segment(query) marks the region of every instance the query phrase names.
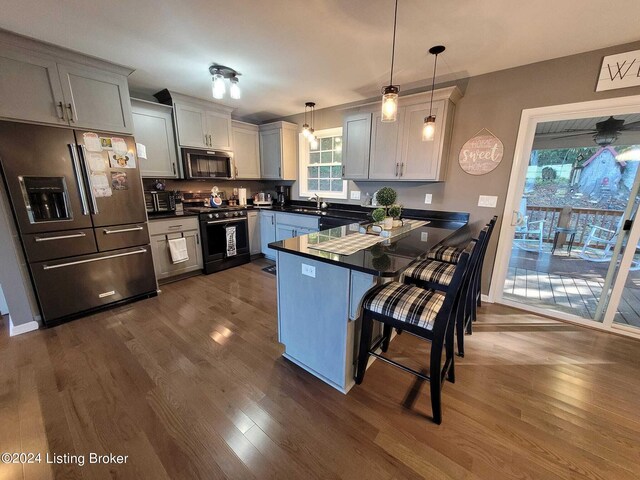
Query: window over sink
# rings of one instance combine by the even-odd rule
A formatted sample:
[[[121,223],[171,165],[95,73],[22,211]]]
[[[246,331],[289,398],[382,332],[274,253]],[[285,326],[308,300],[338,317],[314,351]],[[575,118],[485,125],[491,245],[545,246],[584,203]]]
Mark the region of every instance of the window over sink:
[[[322,198],[347,199],[347,181],[342,179],[342,127],[315,131],[318,141],[317,148],[312,148],[306,138],[301,133],[299,138],[300,152],[299,158],[300,164],[300,197],[317,195]]]

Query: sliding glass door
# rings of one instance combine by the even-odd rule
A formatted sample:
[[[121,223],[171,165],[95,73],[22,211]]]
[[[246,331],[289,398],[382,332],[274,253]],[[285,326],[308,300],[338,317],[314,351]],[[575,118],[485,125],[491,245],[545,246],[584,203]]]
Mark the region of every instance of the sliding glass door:
[[[501,233],[496,267],[490,296],[494,300],[552,316],[610,327],[640,331],[640,251],[638,247],[640,227],[634,222],[640,203],[640,112],[640,97],[636,106],[609,111],[603,108],[585,109],[585,116],[565,113],[533,114],[528,122],[521,124],[519,143],[522,150],[516,157],[506,212]]]

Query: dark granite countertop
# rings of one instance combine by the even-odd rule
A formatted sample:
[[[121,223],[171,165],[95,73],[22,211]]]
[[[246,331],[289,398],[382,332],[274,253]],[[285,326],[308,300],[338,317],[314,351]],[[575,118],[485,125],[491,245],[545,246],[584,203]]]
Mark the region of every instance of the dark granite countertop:
[[[180,217],[197,216],[199,213],[185,210],[184,212],[180,213],[174,212],[170,212],[152,213],[148,214],[148,220],[151,221],[161,219],[182,218]]]
[[[270,243],[269,246],[275,250],[304,257],[382,277],[397,277],[415,260],[425,258],[428,251],[438,244],[457,245],[465,245],[471,237],[471,232],[466,221],[449,220],[438,218],[431,218],[428,224],[359,251],[350,255],[342,255],[311,248],[329,240],[359,233],[359,222],[347,226],[333,228],[319,232]],[[423,219],[428,218],[424,214]]]

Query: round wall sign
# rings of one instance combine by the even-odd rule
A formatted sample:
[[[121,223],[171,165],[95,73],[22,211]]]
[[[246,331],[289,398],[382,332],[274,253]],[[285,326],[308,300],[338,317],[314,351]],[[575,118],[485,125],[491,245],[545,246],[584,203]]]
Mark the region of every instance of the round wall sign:
[[[463,145],[459,155],[459,164],[464,171],[472,175],[484,175],[494,170],[503,158],[504,148],[501,140],[487,130],[483,129]]]

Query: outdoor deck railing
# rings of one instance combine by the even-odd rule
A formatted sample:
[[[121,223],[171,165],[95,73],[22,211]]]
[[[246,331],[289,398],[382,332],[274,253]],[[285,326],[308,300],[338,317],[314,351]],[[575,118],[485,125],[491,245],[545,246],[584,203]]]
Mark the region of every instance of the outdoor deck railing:
[[[574,208],[570,210],[569,220],[567,224],[569,227],[577,229],[574,245],[582,245],[590,231],[592,224],[614,232],[617,228],[621,217],[624,212],[620,210],[590,209],[586,208]],[[543,237],[545,242],[553,242],[554,233],[560,219],[563,207],[550,207],[528,206],[526,214],[530,221],[544,220]]]

